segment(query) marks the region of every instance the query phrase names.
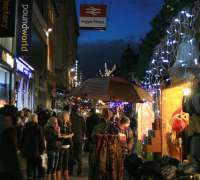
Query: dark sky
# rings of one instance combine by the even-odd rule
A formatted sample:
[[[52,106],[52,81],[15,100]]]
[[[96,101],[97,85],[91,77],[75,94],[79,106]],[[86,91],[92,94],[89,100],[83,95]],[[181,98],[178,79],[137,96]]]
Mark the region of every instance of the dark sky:
[[[80,31],[79,44],[79,56],[80,66],[81,70],[86,77],[90,77],[94,76],[99,69],[103,69],[103,65],[105,61],[111,66],[115,63],[119,63],[122,52],[129,42],[130,43],[134,44],[139,42],[150,29],[150,22],[153,17],[157,14],[163,4],[163,0],[77,0],[77,5],[78,13],[79,15],[79,9],[80,3],[102,3],[108,5],[108,22],[106,31]]]

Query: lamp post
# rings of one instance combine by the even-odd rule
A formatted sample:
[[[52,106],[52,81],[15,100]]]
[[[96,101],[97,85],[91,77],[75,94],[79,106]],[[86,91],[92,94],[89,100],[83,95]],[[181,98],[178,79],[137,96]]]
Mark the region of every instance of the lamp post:
[[[49,37],[50,33],[54,30],[52,28],[48,28],[46,32],[45,30],[45,32],[47,39],[47,68],[50,72],[50,48],[49,45],[50,47],[49,41]]]

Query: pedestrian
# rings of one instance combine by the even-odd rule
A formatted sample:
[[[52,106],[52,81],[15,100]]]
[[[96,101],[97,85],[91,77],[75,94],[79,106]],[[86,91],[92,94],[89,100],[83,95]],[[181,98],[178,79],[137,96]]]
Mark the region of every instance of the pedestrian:
[[[44,131],[45,125],[46,125],[49,118],[50,118],[48,114],[45,110],[46,109],[41,108],[40,109],[39,108],[37,112],[38,116],[38,121],[39,125],[43,128]]]
[[[62,175],[64,180],[69,180],[69,167],[68,169],[69,161],[70,151],[72,148],[72,139],[73,135],[71,125],[69,112],[65,111],[62,114],[62,119],[60,129],[60,138],[62,142],[62,146],[59,157],[59,163],[58,168],[61,172],[62,170]]]
[[[105,132],[107,128],[110,124],[111,123],[110,118],[111,120],[111,114],[108,108],[104,108],[102,112],[102,115],[101,115],[99,123],[93,128],[92,134],[91,136],[94,143],[95,139],[96,134],[105,133]]]
[[[118,135],[119,137],[120,143],[122,147],[123,151],[123,153],[125,156],[131,153],[133,149],[133,143],[134,141],[133,132],[130,127],[130,123],[131,123],[129,118],[125,116],[122,116],[119,120],[116,125],[112,126],[110,126],[109,133]]]
[[[58,124],[57,118],[55,117],[51,117],[48,121],[47,126],[45,130],[45,136],[47,144],[47,154],[48,160],[47,175],[46,180],[58,180],[60,175],[57,171],[58,168],[59,154],[61,147],[61,143],[59,139],[60,132],[60,128]]]
[[[31,179],[36,180],[37,176],[38,178],[42,178],[44,175],[44,171],[43,171],[41,155],[44,153],[45,147],[44,142],[44,138],[43,134],[42,129],[38,123],[38,118],[37,114],[33,113],[30,117],[29,121],[25,126],[23,133],[22,142],[21,154],[26,158],[27,162],[27,179]]]
[[[25,121],[25,123],[29,122],[31,114],[31,111],[29,109],[26,108],[22,111],[24,111]]]
[[[90,116],[87,118],[86,123],[86,133],[87,141],[85,145],[86,146],[85,149],[86,151],[90,151],[90,148],[93,148],[91,147],[92,145],[92,132],[94,128],[99,122],[100,121],[98,115],[96,113],[95,108],[92,108],[90,112]]]
[[[17,132],[18,146],[20,149],[22,137],[24,128],[26,123],[25,121],[26,121],[24,110],[22,110],[19,112],[19,116],[17,122]]]
[[[24,126],[26,122],[25,121],[26,117],[25,116],[24,110],[22,110],[18,112],[20,113],[19,114],[17,124],[19,126]]]
[[[17,116],[18,112],[16,107],[9,105],[7,105],[0,109],[0,179],[3,180],[23,180],[22,174],[20,169],[20,165],[18,160],[17,147],[17,134],[15,126],[17,121]]]
[[[82,146],[84,141],[85,129],[85,122],[83,118],[84,117],[81,117],[79,109],[77,105],[75,105],[72,107],[72,111],[70,117],[72,124],[72,132],[74,133],[73,140],[73,159],[77,164],[77,175],[79,176],[82,172],[82,160],[81,156],[82,152]],[[73,170],[73,166],[74,164],[71,160],[70,163],[70,171],[72,174]]]

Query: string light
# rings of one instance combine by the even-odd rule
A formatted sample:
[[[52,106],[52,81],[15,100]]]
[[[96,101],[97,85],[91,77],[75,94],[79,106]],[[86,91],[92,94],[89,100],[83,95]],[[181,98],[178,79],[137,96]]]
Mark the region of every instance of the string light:
[[[166,33],[166,37],[161,41],[159,45],[155,47],[153,54],[152,59],[145,76],[142,84],[147,90],[152,91],[154,91],[152,89],[160,90],[160,82],[163,80],[168,83],[171,81],[168,74],[168,68],[169,68],[173,65],[176,60],[178,48],[184,38],[191,37],[195,37],[194,34],[195,25],[197,20],[198,15],[199,17],[200,2],[196,2],[193,7],[194,8],[189,8],[181,10],[171,23],[169,27],[167,28]],[[193,52],[189,51],[187,56],[193,56],[194,60],[193,61],[195,65],[198,65],[198,59],[194,57]],[[182,59],[176,61],[178,61],[182,67],[185,67],[186,65]],[[189,44],[194,45],[194,38],[190,38],[188,41]]]

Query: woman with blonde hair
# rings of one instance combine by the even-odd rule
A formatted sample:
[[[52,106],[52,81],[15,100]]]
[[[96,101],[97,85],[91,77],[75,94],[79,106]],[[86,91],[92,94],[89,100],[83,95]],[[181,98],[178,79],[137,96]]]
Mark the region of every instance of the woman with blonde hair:
[[[62,114],[60,129],[60,136],[62,145],[61,148],[59,156],[58,170],[61,171],[62,171],[62,175],[64,180],[69,180],[69,169],[68,167],[69,163],[69,159],[70,151],[72,147],[72,139],[73,135],[71,125],[70,117],[69,112],[65,111]]]
[[[25,125],[25,128],[23,132],[22,143],[21,152],[23,156],[27,159],[27,171],[28,179],[36,179],[36,177],[42,178],[44,175],[41,160],[41,156],[43,153],[45,149],[44,140],[43,136],[42,129],[38,124],[38,118],[37,114],[33,113],[30,117],[30,121]]]
[[[47,176],[46,180],[55,180],[59,179],[59,175],[57,172],[59,157],[59,153],[61,148],[61,144],[59,139],[60,133],[60,128],[58,124],[57,118],[55,117],[51,117],[48,121],[45,132],[45,136],[47,144],[47,155],[48,159]]]

